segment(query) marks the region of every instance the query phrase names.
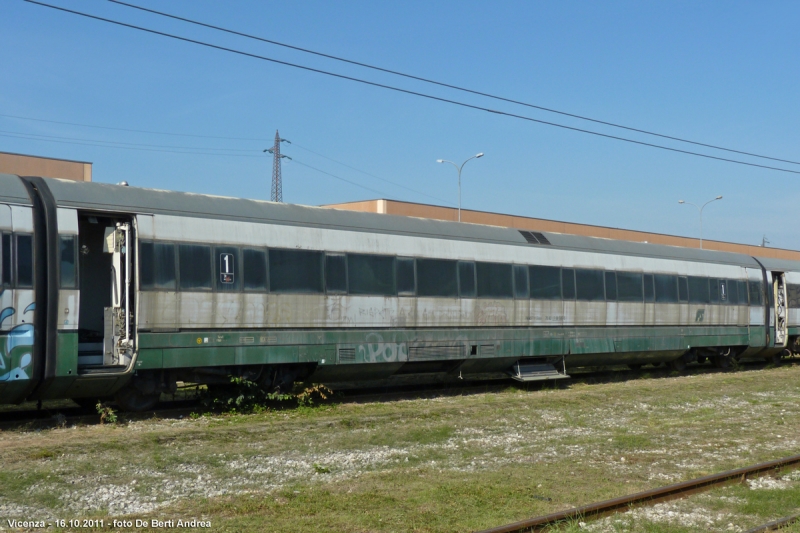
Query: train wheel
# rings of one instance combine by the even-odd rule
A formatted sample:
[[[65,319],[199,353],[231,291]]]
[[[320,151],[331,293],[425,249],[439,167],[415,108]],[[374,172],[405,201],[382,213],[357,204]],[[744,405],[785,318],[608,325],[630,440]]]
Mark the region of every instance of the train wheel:
[[[712,362],[715,367],[721,369],[729,369],[732,365],[731,361],[731,357],[726,355],[716,355],[711,357]]]
[[[678,371],[678,372],[686,370],[687,365],[682,355],[681,357],[669,362],[668,364],[671,370]]]
[[[137,412],[149,410],[153,408],[158,404],[160,397],[160,392],[156,392],[147,394],[140,391],[132,382],[118,391],[115,397],[117,403],[121,410],[131,412]]]
[[[780,366],[782,363],[782,359],[788,350],[783,351],[772,355],[766,358],[767,363],[776,366]]]

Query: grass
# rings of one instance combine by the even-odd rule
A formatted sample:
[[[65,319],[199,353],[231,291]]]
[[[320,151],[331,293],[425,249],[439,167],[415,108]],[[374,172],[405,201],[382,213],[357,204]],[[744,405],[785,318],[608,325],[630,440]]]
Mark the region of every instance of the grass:
[[[701,374],[659,379],[615,379],[597,384],[579,382],[533,390],[511,386],[498,392],[369,403],[340,403],[244,415],[210,415],[58,428],[36,431],[14,430],[0,432],[0,519],[22,516],[75,517],[87,516],[171,519],[194,517],[211,519],[214,531],[389,531],[440,532],[477,530],[746,465],[800,453],[800,365],[765,370]],[[698,531],[691,506],[722,517],[698,530],[728,531],[728,523],[757,525],[792,513],[800,499],[800,477],[774,487],[732,486],[708,500],[703,494],[675,502],[675,515],[637,511],[599,522],[569,523],[556,531],[577,531],[584,527],[600,531]]]

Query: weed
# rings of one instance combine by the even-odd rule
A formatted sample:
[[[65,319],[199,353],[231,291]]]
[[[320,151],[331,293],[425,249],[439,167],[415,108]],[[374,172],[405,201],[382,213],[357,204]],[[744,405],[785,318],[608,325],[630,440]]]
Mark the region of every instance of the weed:
[[[316,473],[322,474],[329,473],[331,472],[330,468],[321,465],[316,463],[312,465]]]
[[[312,384],[312,385],[304,388],[295,395],[298,405],[303,406],[312,406],[316,397],[322,400],[326,400],[333,395],[333,391],[324,385],[320,384]]]
[[[97,412],[100,416],[100,420],[101,424],[109,423],[110,424],[117,424],[118,418],[116,412],[109,406],[102,403],[98,401],[95,407]]]

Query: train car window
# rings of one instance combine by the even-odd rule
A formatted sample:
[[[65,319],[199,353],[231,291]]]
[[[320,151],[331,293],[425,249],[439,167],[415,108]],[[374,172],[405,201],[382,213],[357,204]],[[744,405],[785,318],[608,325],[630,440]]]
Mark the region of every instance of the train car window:
[[[647,302],[655,302],[654,280],[654,276],[651,274],[643,274],[643,279],[644,301]]]
[[[268,254],[270,283],[270,291],[278,293],[323,293],[323,268],[324,256],[323,252],[301,250],[270,249]]]
[[[701,277],[689,276],[688,280],[689,290],[689,303],[710,303],[709,280],[708,278]]]
[[[139,241],[139,285],[140,289],[150,289],[154,287],[155,278],[154,267],[154,242]]]
[[[616,272],[618,300],[621,302],[643,302],[643,277],[641,273],[625,272]]]
[[[724,304],[729,304],[729,297],[727,281],[722,279],[718,280],[719,286],[719,294],[720,302]]]
[[[728,299],[728,303],[732,305],[739,305],[738,290],[738,284],[737,280],[727,280]]]
[[[577,300],[586,301],[605,301],[604,276],[604,271],[599,270],[575,269],[576,295]]]
[[[347,293],[347,257],[343,254],[339,255],[326,255],[325,271],[326,285],[326,291],[329,293]]]
[[[508,264],[476,262],[477,295],[480,298],[513,298],[512,265]]]
[[[683,276],[678,277],[678,298],[681,303],[685,303],[689,301],[688,277]]]
[[[751,306],[758,306],[763,305],[763,295],[762,282],[752,280],[748,280],[748,284],[749,300]]]
[[[787,284],[787,290],[788,308],[800,308],[800,285],[794,284]]]
[[[2,234],[2,284],[5,286],[10,286],[12,281],[11,276],[12,271],[11,238],[11,234]]]
[[[461,298],[475,298],[477,293],[476,294],[475,263],[473,262],[459,262],[458,266],[459,284],[459,293]]]
[[[177,285],[176,282],[176,269],[175,244],[159,243],[155,243],[154,248],[155,278],[154,288],[166,290],[175,290]]]
[[[605,292],[607,301],[617,301],[617,281],[616,272],[610,271],[605,271]]]
[[[396,266],[398,295],[414,295],[416,292],[415,267],[415,261],[411,258],[398,258]]]
[[[33,286],[33,239],[31,235],[16,235],[17,244],[16,259],[17,279],[17,286],[23,288],[28,288]]]
[[[266,291],[268,286],[267,279],[267,258],[265,250],[246,248],[242,250],[242,262],[241,267],[242,277],[242,281],[245,291]]]
[[[453,260],[423,259],[417,259],[416,263],[417,269],[417,292],[418,296],[431,296],[454,297],[458,297],[457,268],[457,261]]]
[[[561,299],[561,275],[560,268],[547,266],[529,266],[529,278],[530,294],[532,299]]]
[[[568,269],[564,268],[566,269],[562,269],[562,294],[564,300],[574,300],[576,295],[575,278],[574,269]]]
[[[529,299],[529,291],[528,268],[524,265],[513,265],[514,291],[514,298]]]
[[[738,280],[738,284],[739,302],[740,305],[748,305],[748,297],[747,280]]]
[[[655,274],[654,278],[656,302],[663,303],[675,303],[679,302],[679,299],[677,283],[677,276],[659,274]]]
[[[239,291],[242,285],[241,274],[240,253],[238,247],[216,247],[213,261],[215,272],[215,285],[217,290],[225,292]]]
[[[720,284],[718,279],[712,278],[710,280],[710,303],[720,303]]]
[[[354,254],[348,254],[347,259],[349,294],[392,296],[397,294],[395,283],[395,257],[378,255]]]
[[[66,289],[73,289],[77,287],[76,264],[76,255],[75,236],[70,235],[68,236],[61,235],[59,239],[60,275],[60,287]]]
[[[181,244],[178,249],[179,259],[179,284],[181,290],[196,289],[212,289],[212,255],[210,246],[200,245]]]

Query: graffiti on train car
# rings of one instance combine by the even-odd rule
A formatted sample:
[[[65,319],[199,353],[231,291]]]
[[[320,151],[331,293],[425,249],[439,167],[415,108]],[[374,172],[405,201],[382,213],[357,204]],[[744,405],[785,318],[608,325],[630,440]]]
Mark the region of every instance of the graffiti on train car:
[[[377,333],[369,333],[366,338],[367,343],[358,345],[358,352],[363,360],[371,363],[380,362],[400,362],[408,360],[408,352],[406,343],[384,342],[383,336]]]
[[[0,341],[0,382],[4,381],[23,380],[30,379],[29,368],[32,362],[32,353],[34,337],[34,326],[30,323],[23,323],[12,328]],[[5,320],[16,313],[16,309],[12,307],[6,307],[0,313],[0,328]],[[35,303],[31,303],[24,311],[23,315],[35,311]]]

